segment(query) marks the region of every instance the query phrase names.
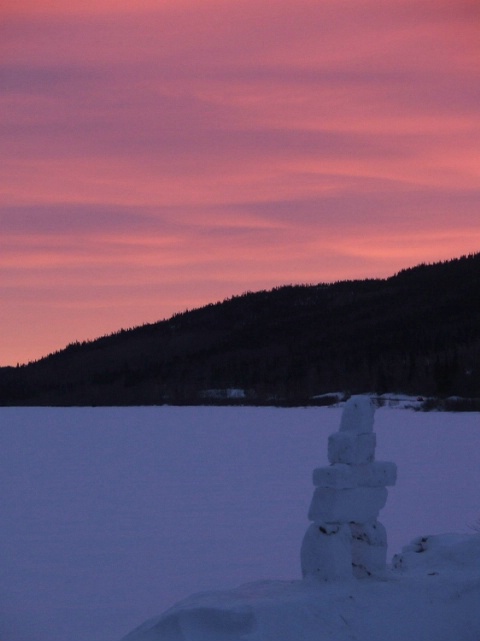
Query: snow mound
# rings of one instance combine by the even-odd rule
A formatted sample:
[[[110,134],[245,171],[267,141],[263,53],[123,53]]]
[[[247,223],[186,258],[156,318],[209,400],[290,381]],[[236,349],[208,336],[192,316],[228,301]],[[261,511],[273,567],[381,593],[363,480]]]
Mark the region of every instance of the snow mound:
[[[314,579],[298,581],[270,581],[248,584],[230,591],[201,593],[190,597],[167,611],[163,616],[150,620],[126,636],[122,641],[350,641],[354,639],[360,641],[479,641],[480,631],[480,534],[465,535],[444,535],[418,538],[405,548],[382,578],[360,580],[352,579],[322,583]]]
[[[385,393],[375,397],[375,401],[379,406],[394,409],[411,409],[418,410],[422,408],[425,400],[423,397],[402,394],[390,393]]]
[[[416,538],[408,545],[404,547],[401,553],[394,556],[392,563],[393,568],[397,570],[406,570],[423,572],[467,572],[471,569],[480,575],[480,535],[452,534],[443,534],[432,536],[425,536]]]

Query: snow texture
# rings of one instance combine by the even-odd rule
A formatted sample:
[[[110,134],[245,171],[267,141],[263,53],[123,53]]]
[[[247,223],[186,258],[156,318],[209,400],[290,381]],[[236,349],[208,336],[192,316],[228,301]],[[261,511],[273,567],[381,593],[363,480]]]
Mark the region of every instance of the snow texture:
[[[352,538],[350,526],[346,523],[338,524],[315,522],[310,525],[304,537],[301,548],[301,568],[303,577],[309,575],[325,580],[332,580],[340,578],[348,578],[352,576]]]
[[[426,572],[467,572],[473,570],[480,573],[480,534],[473,535],[460,534],[456,533],[431,536],[421,536],[416,538],[408,545],[403,548],[401,553],[394,556],[392,563],[394,569],[404,571],[416,571],[422,574]]]
[[[385,527],[377,521],[364,524],[354,523],[351,524],[352,546],[352,559],[353,575],[357,578],[363,578],[374,575],[380,577],[386,568],[387,546],[387,536]]]
[[[427,537],[427,551],[418,551],[418,541],[402,553],[404,561],[399,568],[388,569],[381,580],[375,579],[358,580],[351,578],[333,582],[320,582],[312,578],[301,581],[267,581],[244,585],[234,590],[197,594],[176,605],[160,617],[150,620],[126,636],[123,641],[352,641],[477,641],[480,637],[480,536],[474,535]],[[414,564],[410,570],[408,561]]]
[[[148,621],[121,641],[301,641],[407,641],[479,641],[480,627],[480,535],[446,535],[419,537],[395,556],[391,569],[386,566],[387,542],[386,528],[375,519],[387,496],[386,484],[394,484],[396,477],[396,466],[387,463],[362,465],[358,471],[356,449],[363,450],[362,436],[372,437],[373,411],[363,400],[354,399],[345,406],[339,434],[345,431],[352,437],[352,467],[336,461],[330,468],[317,468],[314,472],[315,492],[309,512],[311,523],[304,536],[300,552],[303,581],[258,583],[246,585],[231,591],[206,593],[194,596],[172,608],[159,618]],[[340,441],[329,437],[329,455],[332,444]]]
[[[328,440],[328,458],[331,464],[340,463],[351,465],[359,465],[366,464],[373,461],[375,456],[376,436],[374,433],[369,433],[357,434],[353,432],[338,432],[331,435]]]
[[[328,581],[300,580],[299,547],[308,524],[306,515],[313,490],[309,471],[327,464],[327,436],[339,428],[341,408],[165,407],[119,408],[0,408],[0,500],[2,507],[0,605],[0,640],[5,641],[117,641],[141,622],[163,612],[192,592],[218,591],[206,599],[213,610],[231,610],[233,586],[258,582],[236,591],[238,607],[251,607],[256,639],[266,637],[277,627],[279,640],[318,641],[329,627],[341,626],[329,641],[376,638],[421,641],[480,641],[477,612],[480,599],[472,584],[478,577],[479,561],[463,545],[453,548],[436,568],[387,569],[386,578]],[[398,462],[399,478],[379,516],[388,533],[388,559],[418,534],[428,534],[428,545],[436,546],[434,535],[453,530],[469,534],[480,516],[479,413],[461,413],[394,411],[387,403],[375,412],[378,460]],[[413,553],[402,564],[425,563],[428,553]],[[349,614],[352,605],[368,608],[361,618]],[[264,614],[256,616],[269,601],[270,631]],[[396,608],[391,627],[381,623]],[[291,615],[279,612],[288,600]],[[471,588],[473,607],[464,599]],[[325,599],[325,608],[317,609],[318,599]],[[271,576],[276,582],[257,583]],[[335,598],[345,589],[345,600]],[[346,591],[353,584],[356,593]]]
[[[376,520],[380,511],[385,505],[387,498],[387,490],[383,487],[360,487],[339,490],[328,488],[316,487],[308,514],[309,521],[324,521],[330,523],[344,523],[355,522],[364,523]]]
[[[373,463],[359,466],[354,469],[354,473],[356,477],[358,485],[364,487],[372,487],[395,486],[397,479],[397,467],[395,463],[391,462],[373,462]]]
[[[344,489],[353,488],[358,486],[365,487],[373,487],[394,486],[397,479],[397,467],[395,463],[391,462],[378,462],[355,466],[344,464],[333,464],[327,467],[315,468],[312,475],[313,485],[319,487],[338,489]]]
[[[354,396],[349,399],[346,404],[343,411],[339,431],[342,432],[351,432],[358,435],[363,434],[368,434],[373,431],[375,406],[370,398],[365,396]]]

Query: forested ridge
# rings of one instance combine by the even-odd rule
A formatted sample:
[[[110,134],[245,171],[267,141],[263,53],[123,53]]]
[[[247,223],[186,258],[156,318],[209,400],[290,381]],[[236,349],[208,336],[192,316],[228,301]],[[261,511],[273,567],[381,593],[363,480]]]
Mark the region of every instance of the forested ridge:
[[[205,390],[243,389],[246,395],[240,402],[301,404],[310,402],[312,396],[334,391],[357,392],[400,392],[418,395],[444,397],[454,395],[472,398],[480,398],[480,252],[449,261],[406,269],[389,278],[337,282],[332,284],[291,285],[239,296],[194,310],[176,314],[170,319],[113,334],[90,342],[75,343],[38,361],[14,368],[0,368],[0,405],[126,405],[212,402]]]

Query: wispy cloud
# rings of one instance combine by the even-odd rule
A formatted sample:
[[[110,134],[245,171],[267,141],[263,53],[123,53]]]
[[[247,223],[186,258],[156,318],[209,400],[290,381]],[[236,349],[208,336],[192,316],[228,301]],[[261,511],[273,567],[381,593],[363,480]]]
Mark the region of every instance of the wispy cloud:
[[[480,62],[479,11],[476,1],[381,0],[265,0],[166,0],[162,1],[90,0],[20,0],[3,11],[0,95],[2,156],[2,206],[0,213],[1,364],[36,357],[67,342],[166,316],[174,312],[239,292],[291,282],[307,282],[386,275],[415,262],[445,258],[479,249],[479,233]]]

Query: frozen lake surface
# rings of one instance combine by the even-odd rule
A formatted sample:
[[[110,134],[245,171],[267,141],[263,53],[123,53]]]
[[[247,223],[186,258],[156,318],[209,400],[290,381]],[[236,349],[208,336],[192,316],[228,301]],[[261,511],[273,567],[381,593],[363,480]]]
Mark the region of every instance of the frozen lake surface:
[[[228,588],[259,579],[299,579],[299,548],[308,522],[306,516],[312,493],[311,470],[327,463],[327,436],[338,429],[342,410],[323,408],[295,409],[256,408],[1,408],[0,413],[0,492],[3,515],[1,528],[0,639],[11,641],[116,641],[137,625],[195,591]],[[376,412],[377,459],[397,462],[399,473],[396,487],[389,489],[389,498],[379,517],[388,531],[390,557],[415,536],[445,532],[467,532],[480,516],[480,414],[417,413],[404,410],[382,409]]]

